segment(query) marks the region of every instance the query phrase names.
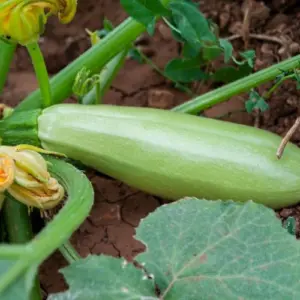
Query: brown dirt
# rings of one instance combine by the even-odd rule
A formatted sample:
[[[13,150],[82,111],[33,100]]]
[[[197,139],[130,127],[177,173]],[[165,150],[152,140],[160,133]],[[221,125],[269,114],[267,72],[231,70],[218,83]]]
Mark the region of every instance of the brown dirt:
[[[244,23],[244,14],[250,1],[231,1],[227,0],[217,1],[200,1],[201,10],[220,25],[222,37],[234,37],[233,44],[237,52],[245,49],[245,42],[235,35],[249,36],[248,47],[256,50],[257,56],[255,69],[258,70],[300,52],[300,9],[295,5],[296,1],[286,0],[260,1],[252,1],[252,17]],[[162,204],[161,200],[132,189],[122,183],[95,175],[90,175],[96,194],[94,207],[89,217],[73,235],[72,242],[81,255],[85,256],[91,253],[125,257],[129,260],[144,249],[143,245],[133,239],[134,229],[142,218]],[[99,29],[105,16],[116,25],[127,17],[116,0],[87,0],[79,2],[79,10],[74,22],[66,26],[62,26],[52,19],[42,42],[42,47],[50,74],[55,74],[90,46],[85,34],[85,28],[92,30]],[[166,109],[183,102],[189,98],[187,95],[173,88],[171,84],[147,65],[143,65],[128,59],[103,102],[117,105],[148,106]],[[298,114],[299,94],[293,82],[287,82],[274,95],[270,100],[270,110],[262,115],[259,120],[260,127],[282,135],[290,128]],[[2,103],[14,105],[37,87],[37,85],[28,56],[24,49],[19,47],[5,91],[1,98]],[[145,53],[149,53],[156,64],[162,68],[168,60],[178,55],[178,45],[171,37],[169,30],[163,23],[159,23],[154,38],[149,39],[147,35],[142,37]],[[224,103],[206,111],[205,114],[211,118],[226,114],[225,120],[249,125],[253,125],[257,118],[244,112],[234,112],[243,108],[247,95],[239,95]],[[41,266],[40,277],[43,288],[47,293],[57,292],[67,287],[57,270],[67,264],[57,251]],[[283,209],[279,214],[284,219],[291,215],[295,216],[299,226],[300,220],[300,209],[296,207]],[[194,86],[199,95],[215,87],[211,85]],[[300,130],[294,136],[292,141],[300,146]],[[270,84],[266,84],[258,89],[262,94]],[[272,37],[277,37],[278,41],[273,42]],[[261,34],[260,38],[254,35]],[[250,23],[249,27],[244,25]]]

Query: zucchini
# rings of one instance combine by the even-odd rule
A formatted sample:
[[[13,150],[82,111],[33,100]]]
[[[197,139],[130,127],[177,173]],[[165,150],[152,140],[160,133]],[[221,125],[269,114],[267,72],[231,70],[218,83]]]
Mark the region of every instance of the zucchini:
[[[142,191],[171,200],[177,200],[186,196],[210,199],[234,200],[243,202],[251,200],[276,209],[297,203],[300,199],[300,150],[292,143],[287,144],[283,157],[278,161],[276,151],[281,141],[278,135],[256,128],[203,117],[182,114],[170,111],[149,108],[123,107],[105,105],[95,106],[72,104],[59,104],[43,110],[38,119],[38,134],[42,147],[51,151],[62,152],[69,157]]]

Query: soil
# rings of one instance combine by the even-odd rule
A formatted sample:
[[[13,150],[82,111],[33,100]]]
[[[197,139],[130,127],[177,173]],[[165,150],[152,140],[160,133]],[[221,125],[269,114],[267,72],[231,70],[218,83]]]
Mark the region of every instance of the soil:
[[[231,38],[236,52],[251,48],[256,51],[255,70],[259,70],[300,52],[300,7],[291,0],[255,1],[205,0],[199,2],[202,11],[220,26],[220,36]],[[133,189],[119,182],[91,173],[90,177],[96,192],[94,207],[90,215],[72,237],[72,243],[83,257],[91,254],[104,254],[131,260],[137,254],[144,250],[144,246],[133,238],[134,233],[139,221],[162,204],[162,200]],[[78,12],[74,21],[67,26],[59,24],[55,19],[51,19],[41,43],[50,75],[56,73],[90,47],[85,29],[95,30],[100,28],[104,17],[108,18],[115,26],[127,17],[117,0],[86,0],[79,2]],[[153,70],[150,66],[128,59],[105,97],[104,102],[116,105],[145,106],[168,109],[189,99],[188,95],[174,88],[170,82]],[[209,117],[218,117],[225,114],[224,120],[263,128],[283,136],[292,125],[299,113],[299,93],[294,82],[286,82],[270,99],[270,110],[259,116],[242,112],[247,95],[234,96],[228,102],[215,106],[204,113]],[[26,50],[20,47],[15,58],[4,93],[1,97],[1,102],[13,106],[38,86]],[[143,50],[160,68],[164,68],[166,62],[179,54],[179,46],[173,39],[167,27],[160,21],[154,37],[150,38],[145,34],[137,41]],[[43,289],[46,294],[61,291],[67,287],[58,270],[67,263],[57,251],[43,263],[40,270],[40,277]],[[289,216],[294,216],[297,221],[297,236],[300,231],[300,206],[280,210],[277,215],[284,220]],[[195,84],[193,88],[195,93],[202,94],[214,88],[214,84],[205,85]],[[300,146],[300,129],[292,138],[292,142]],[[262,94],[271,84],[265,84],[257,90]],[[245,19],[245,15],[251,16]]]

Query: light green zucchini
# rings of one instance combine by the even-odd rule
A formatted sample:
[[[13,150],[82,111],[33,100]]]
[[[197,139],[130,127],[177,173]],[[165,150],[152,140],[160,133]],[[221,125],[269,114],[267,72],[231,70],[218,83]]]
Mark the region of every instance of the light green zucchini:
[[[74,104],[61,104],[45,109],[38,118],[38,136],[43,147],[48,150],[58,151],[95,169],[142,191],[168,199],[175,200],[188,196],[210,199],[217,199],[241,201],[253,200],[273,208],[279,208],[300,202],[300,149],[291,143],[287,145],[283,157],[279,160],[276,156],[276,151],[281,141],[279,136],[263,130],[237,124],[163,110],[147,108],[121,107],[105,105],[95,106],[86,106]]]

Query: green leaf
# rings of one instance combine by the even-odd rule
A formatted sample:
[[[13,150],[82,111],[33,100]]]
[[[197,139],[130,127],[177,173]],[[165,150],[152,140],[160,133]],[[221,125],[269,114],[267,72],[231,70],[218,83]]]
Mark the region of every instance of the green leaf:
[[[96,300],[100,299],[107,300],[158,300],[155,293],[154,281],[147,278],[146,274],[140,269],[135,268],[133,265],[116,258],[105,256],[89,256],[85,259],[79,260],[68,267],[63,269],[62,272],[64,275],[70,288],[70,290],[66,292],[50,296],[47,300]]]
[[[155,32],[156,19],[154,17],[152,21],[153,22],[150,22],[147,26],[147,31],[150,36],[153,36]]]
[[[286,228],[289,233],[294,236],[296,235],[296,220],[295,218],[290,216],[291,217],[288,217],[284,223],[284,228]]]
[[[244,63],[236,68],[232,66],[227,66],[220,68],[212,75],[212,79],[216,82],[229,83],[244,77],[250,74],[252,70],[252,68],[246,63]]]
[[[256,56],[255,51],[253,50],[249,50],[241,53],[239,54],[244,58],[245,58],[249,65],[249,66],[253,68],[254,66],[254,60]]]
[[[184,43],[184,45],[182,51],[182,55],[186,58],[194,58],[198,56],[199,55],[199,51],[192,47],[191,46],[189,43]]]
[[[252,90],[249,95],[249,100],[246,101],[245,106],[247,112],[250,113],[255,109],[259,109],[262,113],[263,112],[269,109],[269,106],[263,97],[262,97],[254,90]]]
[[[139,51],[135,48],[132,48],[130,49],[128,54],[130,58],[140,63],[143,63],[144,61]]]
[[[31,292],[34,282],[37,271],[37,266],[33,266],[26,270],[18,277],[16,277],[12,284],[9,285],[1,294],[0,290],[1,300],[30,300]],[[5,275],[10,269],[14,267],[21,257],[21,252],[19,257],[6,257],[2,254],[0,246],[0,280],[6,280]],[[24,254],[26,252],[26,248],[22,246]]]
[[[169,6],[173,14],[173,19],[183,38],[193,47],[198,50],[200,49],[205,42],[210,42],[215,43],[216,39],[215,35],[211,32],[208,21],[202,13],[193,5],[187,2],[178,2],[172,1]]]
[[[114,27],[111,21],[105,17],[103,23],[103,28],[108,31],[112,31],[114,28]]]
[[[262,112],[263,112],[269,109],[269,106],[267,102],[262,98],[260,98],[257,102],[256,107]]]
[[[300,79],[299,72],[300,71],[296,70],[294,72],[296,83],[297,81],[297,87],[296,85],[297,90],[300,90]]]
[[[202,49],[202,58],[206,61],[212,61],[218,57],[222,53],[222,49],[218,46],[204,46]]]
[[[178,81],[186,83],[198,80],[206,79],[207,75],[200,69],[200,62],[198,58],[194,59],[175,59],[171,61],[167,64],[165,69],[165,73],[170,79],[174,81]]]
[[[153,23],[153,21],[157,15],[169,15],[169,11],[163,6],[160,0],[120,0],[120,2],[123,7],[127,13],[138,21],[142,23],[146,26],[147,26],[151,23]]]
[[[231,43],[226,39],[220,39],[219,42],[221,47],[223,48],[224,52],[224,62],[227,63],[229,62],[232,56],[233,52],[233,47]]]
[[[148,24],[152,23],[155,18],[155,14],[144,5],[138,0],[120,0],[120,2],[126,12],[132,17],[143,24],[144,24],[147,28]]]
[[[209,201],[192,198],[187,198],[170,204],[162,206],[142,220],[137,230],[136,238],[146,245],[146,252],[139,254],[135,259],[143,268],[134,268],[132,264],[124,264],[120,259],[102,256],[90,256],[75,263],[62,271],[70,287],[70,291],[50,296],[49,300],[96,300],[100,299],[111,300],[177,300],[181,299],[190,300],[255,300],[292,300],[300,298],[300,262],[300,243],[282,227],[280,220],[276,217],[273,210],[251,201],[244,203],[229,201]],[[149,276],[145,276],[144,269]]]
[[[179,299],[192,300],[237,300],[241,299],[248,300],[283,300],[300,299],[300,262],[300,243],[283,228],[280,221],[275,215],[274,211],[262,205],[256,204],[250,201],[244,204],[234,202],[208,201],[191,198],[171,204],[162,206],[142,221],[137,230],[136,238],[144,243],[147,247],[147,251],[137,256],[136,260],[146,268],[147,272],[154,275],[155,282],[161,292],[160,299],[167,300]]]
[[[157,15],[163,16],[170,15],[170,14],[169,10],[165,8],[165,7],[160,0],[136,0],[142,4],[154,14]],[[127,2],[134,2],[131,0],[127,0]]]

